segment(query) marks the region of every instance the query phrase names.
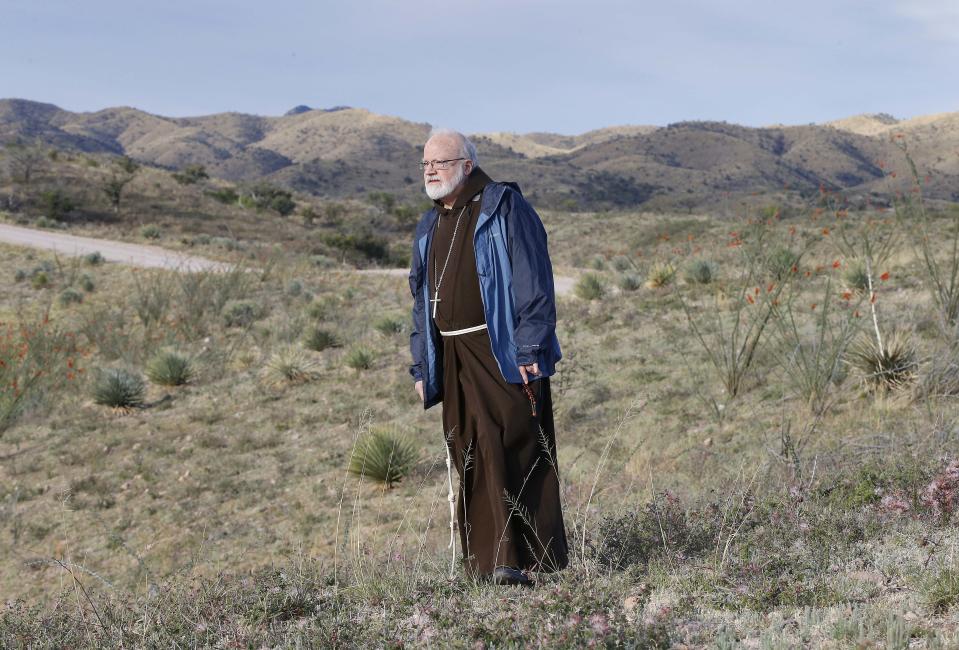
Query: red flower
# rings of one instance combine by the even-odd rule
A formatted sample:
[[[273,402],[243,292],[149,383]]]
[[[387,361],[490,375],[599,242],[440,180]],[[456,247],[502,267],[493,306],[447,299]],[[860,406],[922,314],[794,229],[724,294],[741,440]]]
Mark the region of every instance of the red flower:
[[[824,236],[828,236],[830,232],[829,228],[827,227],[828,228],[823,228],[822,233]]]
[[[885,272],[880,276],[880,280],[884,281],[888,280],[890,276],[889,272]]]
[[[845,300],[850,300],[852,296],[852,292],[848,291],[844,292],[843,291],[842,298]]]
[[[753,296],[749,294],[746,295],[746,299],[750,304],[754,304],[755,302]]]
[[[841,264],[842,263],[838,260],[835,260],[832,265],[833,268],[836,269],[840,268]]]
[[[815,311],[816,307],[817,307],[817,303],[812,303],[811,306],[811,310],[814,311]]]

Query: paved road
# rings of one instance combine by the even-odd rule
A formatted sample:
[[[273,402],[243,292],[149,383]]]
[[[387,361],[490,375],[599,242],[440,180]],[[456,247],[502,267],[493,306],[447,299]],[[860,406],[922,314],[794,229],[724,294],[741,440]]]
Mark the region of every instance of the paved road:
[[[52,250],[64,255],[81,256],[98,251],[106,260],[140,267],[173,269],[185,271],[216,270],[228,269],[230,265],[195,256],[191,256],[156,246],[135,244],[103,239],[98,239],[4,224],[0,224],[0,241],[16,245]]]
[[[154,246],[72,235],[53,231],[34,229],[0,223],[0,241],[16,245],[52,250],[64,255],[80,256],[98,251],[106,260],[140,267],[173,269],[183,271],[214,270],[226,270],[231,265]],[[554,276],[556,294],[566,295],[572,292],[575,280],[569,277]],[[370,269],[357,271],[362,274],[379,274],[405,276],[409,273],[407,269]]]

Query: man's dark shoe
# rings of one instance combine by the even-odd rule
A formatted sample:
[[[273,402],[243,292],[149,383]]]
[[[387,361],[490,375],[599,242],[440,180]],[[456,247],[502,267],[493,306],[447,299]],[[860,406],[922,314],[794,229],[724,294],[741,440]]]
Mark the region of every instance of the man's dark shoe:
[[[511,567],[501,566],[495,568],[492,574],[492,583],[499,585],[522,586],[531,587],[535,585],[534,581],[521,571]]]

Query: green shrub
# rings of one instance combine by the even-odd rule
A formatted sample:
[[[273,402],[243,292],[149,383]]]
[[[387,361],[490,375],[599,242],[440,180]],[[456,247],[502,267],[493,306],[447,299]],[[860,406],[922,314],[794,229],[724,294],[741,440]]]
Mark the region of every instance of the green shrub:
[[[335,335],[331,332],[321,328],[313,327],[308,331],[304,341],[304,346],[308,349],[319,352],[332,347],[338,347],[339,343]]]
[[[716,279],[717,269],[716,264],[711,261],[703,259],[698,259],[690,262],[684,269],[684,279],[691,284],[708,284]]]
[[[392,317],[387,316],[380,319],[374,326],[375,329],[384,336],[389,336],[403,332],[404,326],[403,321]]]
[[[188,185],[197,183],[198,181],[208,179],[209,175],[203,165],[195,164],[190,164],[181,171],[172,173],[172,176],[176,182],[182,185]]]
[[[848,263],[843,274],[844,280],[848,288],[854,291],[864,292],[868,290],[869,286],[868,275],[865,262],[857,259]]]
[[[14,280],[17,282],[21,282],[27,278],[29,274],[25,270],[21,269],[17,269],[14,274]]]
[[[959,570],[951,568],[946,568],[928,579],[922,587],[926,602],[931,610],[937,614],[945,614],[959,602]]]
[[[85,273],[80,276],[79,282],[80,286],[85,292],[92,293],[95,289],[95,283],[92,277],[88,274]]]
[[[671,263],[656,263],[648,270],[645,286],[651,289],[656,289],[665,287],[671,284],[676,274],[676,269]]]
[[[46,288],[50,285],[50,281],[49,277],[45,271],[40,271],[32,275],[31,285],[35,289],[41,289]]]
[[[318,268],[330,268],[335,265],[335,261],[329,257],[325,255],[319,254],[315,254],[310,256],[310,263],[314,266]]]
[[[94,251],[83,256],[83,260],[85,264],[92,266],[97,266],[102,264],[106,261],[102,254],[98,251]]]
[[[229,187],[216,190],[207,191],[206,194],[218,202],[225,204],[236,204],[239,199],[239,195],[235,189]]]
[[[772,251],[765,259],[765,267],[769,275],[779,280],[785,279],[788,275],[797,271],[800,258],[800,255],[788,248],[783,246],[779,246]]]
[[[358,440],[349,464],[349,472],[361,477],[383,484],[384,489],[388,489],[408,475],[415,464],[418,455],[415,446],[411,441],[388,430],[374,429]]]
[[[93,395],[94,403],[119,409],[126,409],[139,408],[143,406],[145,397],[145,383],[141,377],[126,370],[120,369],[100,370],[95,382]]]
[[[194,375],[191,360],[186,357],[171,351],[161,351],[148,361],[146,368],[146,376],[155,384],[167,386],[179,386],[187,384],[193,379]]]
[[[364,370],[368,369],[372,366],[374,359],[374,355],[372,351],[362,346],[358,346],[351,349],[344,360],[347,366],[355,370]]]
[[[632,292],[638,290],[642,285],[640,277],[633,273],[625,273],[619,276],[618,285],[621,290],[625,292]]]
[[[39,216],[34,222],[34,226],[38,228],[51,229],[62,229],[66,226],[64,224],[58,221],[49,218],[45,216]]]
[[[605,286],[601,278],[597,274],[591,273],[584,273],[576,283],[574,289],[575,295],[581,299],[589,301],[601,299],[605,295],[606,291]]]
[[[42,192],[40,196],[40,200],[44,216],[57,221],[61,220],[71,212],[77,208],[77,204],[71,197],[64,193],[60,188],[55,189]]]
[[[303,286],[301,281],[294,279],[289,282],[286,289],[286,293],[290,296],[296,297],[302,294],[303,290]]]
[[[619,255],[614,258],[611,263],[612,267],[617,271],[624,272],[628,270],[633,267],[633,263],[628,257],[623,255]]]
[[[607,269],[607,262],[606,258],[601,255],[596,255],[590,260],[590,265],[594,270],[601,271]]]
[[[142,227],[140,231],[141,236],[148,239],[159,239],[161,236],[161,231],[159,227],[155,224],[149,224]]]
[[[231,300],[224,306],[223,313],[224,322],[227,327],[247,327],[262,316],[262,310],[258,304],[250,300]]]
[[[324,320],[328,316],[329,310],[329,304],[325,301],[313,301],[306,307],[306,314],[311,318],[317,320]]]
[[[290,384],[307,382],[316,378],[315,366],[316,362],[302,349],[294,345],[289,345],[281,348],[272,355],[264,368],[263,377],[266,383],[277,388]]]
[[[59,294],[58,299],[60,305],[65,307],[71,305],[81,303],[83,300],[83,294],[75,289],[68,287]]]

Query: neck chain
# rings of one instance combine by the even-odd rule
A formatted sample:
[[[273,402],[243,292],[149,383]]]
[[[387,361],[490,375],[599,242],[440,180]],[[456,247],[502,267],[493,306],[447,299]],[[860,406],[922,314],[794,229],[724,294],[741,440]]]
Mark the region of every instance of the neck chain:
[[[434,298],[430,300],[433,303],[432,316],[435,320],[437,313],[438,302],[440,302],[439,291],[441,285],[451,256],[461,218],[470,204],[468,202],[461,210],[456,220],[453,234],[451,238],[450,246],[442,269],[437,275],[438,270],[436,262],[434,258]]]

